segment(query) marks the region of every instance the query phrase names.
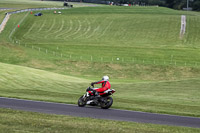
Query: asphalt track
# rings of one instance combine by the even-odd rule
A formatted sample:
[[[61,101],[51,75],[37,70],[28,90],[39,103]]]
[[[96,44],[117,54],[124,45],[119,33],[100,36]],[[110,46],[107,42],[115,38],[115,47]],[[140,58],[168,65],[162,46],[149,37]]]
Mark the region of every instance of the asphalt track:
[[[0,97],[0,108],[8,108],[12,109],[28,111],[44,113],[52,114],[67,115],[82,117],[87,117],[101,119],[117,120],[122,121],[127,121],[143,123],[148,123],[165,125],[180,126],[198,128],[200,128],[200,118],[191,117],[187,117],[171,115],[160,114],[131,111],[124,110],[110,109],[101,109],[97,107],[79,107],[76,105],[65,104],[59,103],[55,103],[38,101],[24,100],[20,99],[8,98]]]

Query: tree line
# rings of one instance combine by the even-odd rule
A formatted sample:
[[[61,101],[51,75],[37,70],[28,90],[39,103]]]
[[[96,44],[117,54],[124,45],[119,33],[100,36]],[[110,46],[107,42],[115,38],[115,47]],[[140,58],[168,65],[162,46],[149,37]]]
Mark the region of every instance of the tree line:
[[[155,5],[167,7],[179,10],[182,10],[183,8],[187,8],[187,1],[188,1],[189,5],[188,3],[188,6],[191,8],[196,11],[200,11],[200,0],[64,0],[67,2],[73,1],[77,2],[78,1],[84,2],[97,3],[101,3],[108,4],[112,2],[115,4],[125,4],[138,5],[142,6],[151,5]],[[55,1],[65,1],[63,0],[52,0]]]
[[[135,4],[143,6],[144,5],[155,5],[167,7],[179,10],[182,10],[183,8],[187,8],[187,1],[188,3],[188,7],[194,9],[192,10],[200,11],[200,0],[114,0],[114,2],[124,3],[131,4]]]
[[[194,10],[199,11],[200,11],[200,0],[166,0],[165,3],[167,7],[180,10],[187,7],[187,3],[188,1],[188,6]]]

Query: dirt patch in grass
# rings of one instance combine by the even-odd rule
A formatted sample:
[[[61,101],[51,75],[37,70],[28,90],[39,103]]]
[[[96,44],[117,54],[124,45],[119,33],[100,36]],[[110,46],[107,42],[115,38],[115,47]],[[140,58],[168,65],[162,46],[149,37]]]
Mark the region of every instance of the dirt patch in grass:
[[[59,66],[58,69],[61,71],[69,72],[71,75],[75,75],[91,77],[100,77],[103,75],[108,75],[112,78],[117,78],[146,80],[174,80],[186,78],[195,77],[200,76],[200,69],[198,68],[183,67],[163,66],[140,65],[136,64],[117,64],[105,63],[87,62],[73,61],[69,61],[65,60],[66,61],[59,61],[55,64]]]
[[[21,65],[26,66],[39,69],[49,70],[56,69],[56,65],[52,63],[47,61],[43,61],[35,59],[33,59],[24,64]]]

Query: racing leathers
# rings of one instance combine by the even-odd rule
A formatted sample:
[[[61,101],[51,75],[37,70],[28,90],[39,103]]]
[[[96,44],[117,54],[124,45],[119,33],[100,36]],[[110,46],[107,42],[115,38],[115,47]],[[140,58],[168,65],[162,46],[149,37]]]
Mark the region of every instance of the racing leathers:
[[[111,85],[109,81],[99,80],[101,81],[93,82],[91,83],[92,87],[94,84],[98,84],[102,83],[102,88],[95,89],[95,91],[97,91],[101,96],[101,92],[102,93],[107,90],[111,88]]]

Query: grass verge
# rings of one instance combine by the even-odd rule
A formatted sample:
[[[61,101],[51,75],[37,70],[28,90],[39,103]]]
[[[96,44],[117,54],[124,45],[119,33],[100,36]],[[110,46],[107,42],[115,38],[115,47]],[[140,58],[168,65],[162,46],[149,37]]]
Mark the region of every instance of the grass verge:
[[[113,133],[122,133],[120,132],[127,133],[153,133],[151,132],[158,133],[170,133],[174,132],[179,133],[186,133],[190,132],[195,133],[199,133],[200,131],[199,129],[190,128],[182,127],[164,126],[151,124],[142,124],[130,122],[113,121],[88,118],[81,118],[68,116],[43,114],[30,112],[18,111],[7,109],[0,109],[0,132],[12,133],[15,132],[40,132],[44,133],[55,132],[63,133],[66,132],[75,133],[73,132],[79,133],[86,132],[91,133],[95,132],[96,133],[108,132]]]

